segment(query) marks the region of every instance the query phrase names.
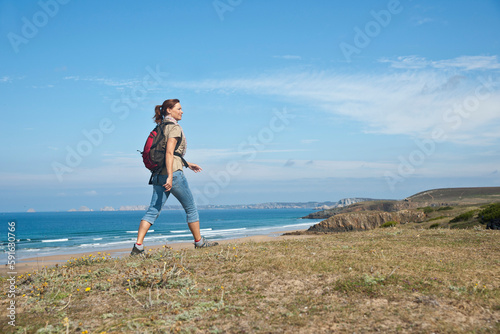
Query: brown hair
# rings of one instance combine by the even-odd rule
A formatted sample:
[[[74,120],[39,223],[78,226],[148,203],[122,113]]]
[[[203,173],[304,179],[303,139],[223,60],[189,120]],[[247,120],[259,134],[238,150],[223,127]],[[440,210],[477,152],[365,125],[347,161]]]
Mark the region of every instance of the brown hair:
[[[157,105],[155,108],[155,114],[153,118],[155,122],[155,123],[160,124],[167,115],[167,109],[171,109],[178,103],[180,103],[180,100],[176,99],[169,99],[164,101],[162,105]]]

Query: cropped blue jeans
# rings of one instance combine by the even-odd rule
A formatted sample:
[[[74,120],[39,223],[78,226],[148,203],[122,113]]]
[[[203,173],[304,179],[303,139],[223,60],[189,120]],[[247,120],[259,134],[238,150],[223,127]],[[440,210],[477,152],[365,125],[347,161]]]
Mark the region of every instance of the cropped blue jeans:
[[[193,197],[186,178],[182,170],[178,170],[172,174],[173,180],[171,190],[167,192],[163,186],[166,183],[167,175],[155,175],[152,177],[153,193],[150,205],[142,219],[153,225],[160,213],[166,201],[171,193],[181,204],[185,211],[187,216],[187,222],[191,223],[199,221],[198,211]]]

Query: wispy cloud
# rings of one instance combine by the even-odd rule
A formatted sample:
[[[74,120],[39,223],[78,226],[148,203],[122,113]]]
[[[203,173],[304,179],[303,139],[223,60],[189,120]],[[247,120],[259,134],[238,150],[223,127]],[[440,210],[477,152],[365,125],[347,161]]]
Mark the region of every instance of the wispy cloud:
[[[276,55],[272,57],[275,58],[276,58],[288,60],[301,60],[302,58],[301,56],[295,55]]]
[[[427,23],[434,22],[435,20],[431,18],[427,17],[423,18],[424,17],[415,17],[411,20],[414,25],[419,26]]]
[[[234,147],[227,149],[220,149],[216,148],[210,149],[189,149],[188,151],[190,159],[201,163],[210,162],[214,161],[219,162],[222,160],[228,160],[239,161],[246,154],[249,152],[243,152],[238,150],[238,144],[235,144]],[[300,152],[305,150],[297,149],[279,149],[261,149],[257,151],[256,150],[256,154],[279,153],[285,153]]]
[[[138,79],[125,79],[119,80],[110,78],[92,77],[69,76],[67,76],[62,79],[66,80],[79,81],[84,81],[102,84],[107,86],[118,87],[131,87],[139,85],[142,81]]]
[[[389,63],[393,68],[404,69],[419,69],[426,68],[445,69],[450,69],[466,71],[481,70],[496,70],[500,69],[500,64],[496,55],[492,56],[463,56],[452,59],[434,61],[426,59],[426,58],[413,55],[411,56],[402,56],[394,59],[384,58],[378,60],[383,63]]]
[[[446,140],[460,143],[477,144],[487,144],[500,137],[493,129],[500,124],[500,114],[497,109],[500,104],[500,93],[498,77],[491,77],[491,70],[500,69],[500,64],[496,56],[466,56],[448,60],[431,61],[421,57],[399,57],[397,61],[381,60],[390,64],[395,70],[376,73],[342,74],[331,72],[284,72],[245,78],[171,83],[179,88],[205,90],[209,92],[226,91],[275,96],[292,103],[308,103],[321,110],[355,120],[364,125],[366,133],[400,134],[418,137],[427,137],[438,128],[446,132]]]
[[[302,139],[300,142],[303,144],[310,144],[320,141],[317,139]]]

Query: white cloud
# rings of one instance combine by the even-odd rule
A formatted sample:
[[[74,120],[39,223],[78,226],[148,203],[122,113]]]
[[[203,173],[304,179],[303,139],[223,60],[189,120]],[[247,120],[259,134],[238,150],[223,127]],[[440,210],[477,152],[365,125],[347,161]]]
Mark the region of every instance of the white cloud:
[[[452,59],[433,61],[427,59],[423,57],[413,55],[411,56],[401,56],[394,59],[383,58],[378,61],[385,63],[389,63],[393,68],[404,69],[412,69],[431,68],[449,70],[460,70],[464,71],[483,70],[493,70],[500,69],[500,64],[496,55],[490,56],[463,56]]]
[[[136,79],[128,79],[118,80],[109,78],[91,77],[69,76],[67,76],[62,79],[66,80],[79,81],[83,81],[97,83],[113,87],[132,87],[141,85],[143,81]]]
[[[434,19],[427,17],[423,18],[421,17],[416,17],[412,19],[412,21],[414,24],[414,25],[418,26],[435,21]]]
[[[500,68],[496,56],[488,57],[459,57],[454,59],[439,61],[428,61],[424,57],[401,57],[399,62],[391,63],[396,69],[389,72],[360,74],[342,74],[327,72],[278,73],[247,78],[171,83],[180,88],[204,90],[211,92],[220,90],[262,95],[271,95],[296,104],[306,103],[324,111],[349,118],[363,124],[367,133],[400,134],[416,137],[429,137],[433,131],[441,129],[446,133],[446,140],[457,143],[478,144],[489,144],[500,137],[494,126],[498,126],[500,122],[500,90],[498,78],[491,76],[491,69]],[[473,70],[490,70],[486,75],[483,71],[473,72]]]
[[[303,144],[310,144],[320,141],[317,139],[302,139],[300,142]]]
[[[189,160],[193,162],[200,163],[218,161],[218,162],[231,160],[236,161],[240,160],[243,156],[248,155],[248,151],[239,151],[237,144],[234,149],[188,149]],[[282,153],[299,152],[305,150],[295,149],[284,149],[280,150],[276,149],[259,149],[255,151],[256,154],[273,153]]]
[[[288,60],[300,60],[302,59],[301,56],[295,55],[280,55],[278,56],[273,56],[273,58],[276,58]]]

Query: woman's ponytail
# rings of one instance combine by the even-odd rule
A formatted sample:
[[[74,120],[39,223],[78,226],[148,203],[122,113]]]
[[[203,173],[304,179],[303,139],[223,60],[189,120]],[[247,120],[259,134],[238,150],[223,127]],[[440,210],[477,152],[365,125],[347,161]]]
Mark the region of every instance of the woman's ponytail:
[[[153,118],[155,122],[155,123],[160,124],[162,121],[164,116],[162,114],[162,106],[158,105],[156,105],[155,110],[155,114]]]
[[[157,105],[155,108],[155,114],[153,118],[155,122],[155,123],[160,124],[167,115],[167,111],[168,109],[172,109],[176,104],[180,102],[178,99],[169,99],[164,101],[162,105]]]

